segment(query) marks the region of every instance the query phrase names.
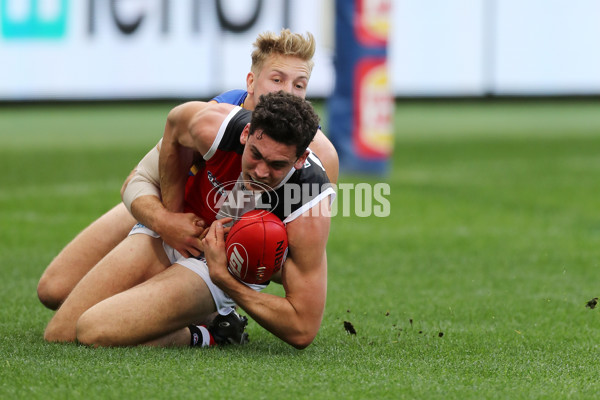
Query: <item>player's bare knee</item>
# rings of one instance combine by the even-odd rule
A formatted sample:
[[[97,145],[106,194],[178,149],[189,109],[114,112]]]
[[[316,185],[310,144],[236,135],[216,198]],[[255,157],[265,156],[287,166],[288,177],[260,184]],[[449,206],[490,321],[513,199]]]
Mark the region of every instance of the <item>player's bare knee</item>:
[[[56,332],[51,325],[49,323],[44,332],[44,340],[48,342],[58,342]]]
[[[80,344],[97,347],[99,346],[103,347],[118,346],[119,344],[114,339],[111,334],[111,330],[110,323],[100,320],[95,316],[93,311],[88,310],[81,315],[76,324],[76,334],[77,340]]]
[[[101,324],[96,323],[95,318],[87,312],[84,312],[77,321],[76,326],[76,333],[77,341],[82,344],[87,345],[102,345],[99,343],[101,336],[100,330],[101,328]]]
[[[75,340],[75,336],[73,330],[57,322],[53,318],[48,324],[44,332],[44,340],[48,342],[72,342]]]
[[[38,284],[37,289],[37,294],[40,301],[44,306],[48,308],[56,311],[65,299],[67,295],[62,287],[58,286],[55,281],[50,279],[43,275]]]
[[[64,339],[64,335],[61,334],[61,332],[56,330],[49,327],[45,329],[44,336],[44,340],[51,343],[58,342],[64,342],[69,341]]]

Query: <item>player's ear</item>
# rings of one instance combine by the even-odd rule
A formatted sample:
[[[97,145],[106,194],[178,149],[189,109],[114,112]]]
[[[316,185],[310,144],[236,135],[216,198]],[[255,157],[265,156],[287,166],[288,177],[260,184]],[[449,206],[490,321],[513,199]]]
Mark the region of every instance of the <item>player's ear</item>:
[[[254,94],[254,74],[253,72],[249,72],[247,75],[246,81],[247,87],[247,92],[252,95]]]
[[[308,149],[307,149],[302,156],[300,156],[294,164],[294,168],[298,170],[299,169],[303,168],[304,165],[307,158],[310,153]]]
[[[250,127],[250,123],[248,123],[244,128],[240,136],[240,142],[243,146],[244,145],[246,144],[249,133]]]

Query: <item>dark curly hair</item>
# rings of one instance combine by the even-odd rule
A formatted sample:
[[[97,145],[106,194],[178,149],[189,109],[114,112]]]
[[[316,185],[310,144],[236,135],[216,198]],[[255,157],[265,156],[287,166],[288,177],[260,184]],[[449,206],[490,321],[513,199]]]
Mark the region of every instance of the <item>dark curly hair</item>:
[[[296,156],[299,157],[303,154],[314,137],[319,127],[319,118],[309,102],[297,96],[281,91],[260,95],[259,101],[253,112],[250,126],[249,135],[253,135],[258,130],[260,135],[265,134],[274,140],[283,144],[296,146]]]

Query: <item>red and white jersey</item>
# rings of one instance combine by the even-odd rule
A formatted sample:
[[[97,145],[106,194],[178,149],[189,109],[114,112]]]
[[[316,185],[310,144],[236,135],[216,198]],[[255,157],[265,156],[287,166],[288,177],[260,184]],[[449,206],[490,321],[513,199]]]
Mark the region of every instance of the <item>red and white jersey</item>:
[[[302,169],[292,168],[280,184],[271,190],[256,194],[245,189],[241,177],[241,160],[244,147],[240,142],[240,136],[244,128],[251,119],[251,112],[236,106],[229,114],[222,124],[214,141],[209,150],[203,157],[205,162],[199,168],[196,174],[188,178],[185,199],[185,211],[195,213],[209,225],[218,217],[232,216],[235,220],[245,212],[255,208],[264,209],[272,212],[286,224],[319,203],[324,198],[330,196],[330,202],[334,200],[335,192],[319,159],[311,152]]]

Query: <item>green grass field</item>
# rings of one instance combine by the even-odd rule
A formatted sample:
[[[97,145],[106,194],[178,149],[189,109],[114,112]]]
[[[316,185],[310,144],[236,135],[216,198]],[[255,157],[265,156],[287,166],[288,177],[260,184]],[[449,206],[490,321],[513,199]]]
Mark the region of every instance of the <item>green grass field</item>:
[[[166,114],[172,104],[55,106],[0,106],[0,399],[132,398],[365,399],[399,398],[438,399],[591,399],[600,394],[600,309],[587,309],[584,303],[600,294],[600,104],[586,101],[403,102],[397,103],[395,153],[389,178],[341,176],[340,182],[389,182],[391,211],[389,218],[335,217],[328,246],[329,272],[327,309],[319,336],[309,348],[299,352],[278,340],[252,321],[249,325],[250,345],[206,350],[138,348],[93,349],[76,345],[46,344],[41,335],[52,313],[38,302],[35,291],[39,276],[55,254],[83,227],[119,201],[119,187],[131,168],[161,136]],[[352,323],[358,334],[350,335],[344,330],[344,320]],[[270,285],[271,293],[282,293],[280,286]]]

